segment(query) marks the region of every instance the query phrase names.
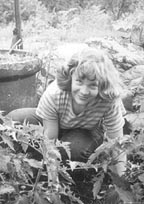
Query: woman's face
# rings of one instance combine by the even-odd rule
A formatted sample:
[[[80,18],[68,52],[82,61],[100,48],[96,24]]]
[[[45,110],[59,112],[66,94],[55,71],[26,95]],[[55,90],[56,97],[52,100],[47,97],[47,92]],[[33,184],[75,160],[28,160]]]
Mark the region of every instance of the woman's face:
[[[98,83],[97,85],[96,80],[89,80],[85,78],[83,79],[78,78],[78,77],[74,72],[72,75],[72,80],[71,89],[72,97],[76,104],[81,105],[86,105],[91,101],[95,99],[98,93]]]

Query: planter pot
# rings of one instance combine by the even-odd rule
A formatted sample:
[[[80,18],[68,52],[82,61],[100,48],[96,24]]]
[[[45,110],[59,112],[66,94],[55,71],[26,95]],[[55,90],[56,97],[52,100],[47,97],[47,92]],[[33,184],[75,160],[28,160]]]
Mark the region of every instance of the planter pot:
[[[18,108],[31,107],[35,107],[37,104],[36,83],[36,73],[40,70],[41,66],[41,61],[38,59],[32,56],[32,54],[25,51],[19,50],[14,50],[11,55],[9,53],[8,55],[8,50],[0,50],[0,110],[5,111],[5,115],[6,114],[10,111]]]

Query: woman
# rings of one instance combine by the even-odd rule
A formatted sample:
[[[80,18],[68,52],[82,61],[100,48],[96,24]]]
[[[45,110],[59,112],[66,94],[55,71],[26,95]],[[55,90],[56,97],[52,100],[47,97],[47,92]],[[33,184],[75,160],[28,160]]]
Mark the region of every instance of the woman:
[[[118,73],[112,62],[102,50],[91,48],[87,48],[74,55],[66,66],[58,69],[56,79],[48,87],[42,96],[37,107],[36,112],[32,115],[42,121],[44,128],[44,136],[50,139],[59,139],[70,142],[72,160],[81,161],[87,161],[88,158],[101,143],[102,145],[104,133],[108,138],[113,139],[123,137],[123,130],[124,120],[123,115],[125,112],[120,96],[120,81]],[[117,169],[118,175],[122,175],[124,169],[124,165],[119,164]],[[126,162],[126,156],[122,154],[120,160]],[[13,114],[11,114],[11,115],[14,120]]]

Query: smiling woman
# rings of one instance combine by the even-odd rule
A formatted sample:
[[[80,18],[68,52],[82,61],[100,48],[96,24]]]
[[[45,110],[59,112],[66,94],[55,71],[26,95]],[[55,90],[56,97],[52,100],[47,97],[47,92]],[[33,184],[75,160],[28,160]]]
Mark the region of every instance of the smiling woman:
[[[56,79],[48,87],[41,98],[35,113],[33,109],[32,115],[35,123],[37,118],[44,125],[44,138],[57,139],[70,142],[71,154],[71,159],[73,160],[86,162],[89,157],[94,151],[103,141],[104,133],[111,139],[116,139],[123,136],[123,130],[124,122],[123,115],[125,112],[120,96],[120,82],[118,73],[111,61],[104,51],[91,48],[86,48],[73,56],[66,66],[58,69]],[[88,135],[81,134],[71,137],[67,137],[68,132],[76,131],[77,130],[81,132],[90,131]],[[121,162],[121,168],[119,165],[118,170],[120,176],[123,172],[125,163]],[[17,119],[14,112],[9,114],[13,119]],[[125,156],[120,160],[125,161]],[[27,118],[30,118],[30,110]],[[22,112],[20,109],[17,113],[18,116],[18,112]],[[67,134],[62,134],[67,131]]]
[[[103,50],[91,48],[87,47],[89,48],[84,48],[83,50],[78,53],[74,54],[71,58],[67,66],[68,67],[61,67],[58,71],[57,76],[58,84],[61,89],[66,91],[71,90],[71,73],[75,72],[78,78],[81,79],[85,79],[85,78],[91,81],[95,81],[95,82],[98,86],[99,90],[99,94],[104,98],[108,99],[109,98],[113,99],[120,95],[121,87],[121,83],[122,83],[119,77],[119,74],[115,68],[112,62],[105,52]]]
[[[81,111],[85,109],[89,102],[90,103],[93,99],[94,101],[98,93],[98,88],[95,81],[91,81],[87,79],[83,79],[83,80],[78,78],[78,77],[74,72],[72,75],[72,84],[71,89],[72,101],[73,111],[77,114],[81,112]]]

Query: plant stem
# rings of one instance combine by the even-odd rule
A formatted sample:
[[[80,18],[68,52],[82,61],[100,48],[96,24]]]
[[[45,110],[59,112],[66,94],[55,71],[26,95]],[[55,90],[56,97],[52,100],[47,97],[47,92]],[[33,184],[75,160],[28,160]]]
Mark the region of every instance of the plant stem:
[[[40,178],[42,170],[42,169],[41,167],[38,171],[37,177],[32,191],[34,192],[35,191]],[[42,167],[44,166],[44,160],[43,158]]]

